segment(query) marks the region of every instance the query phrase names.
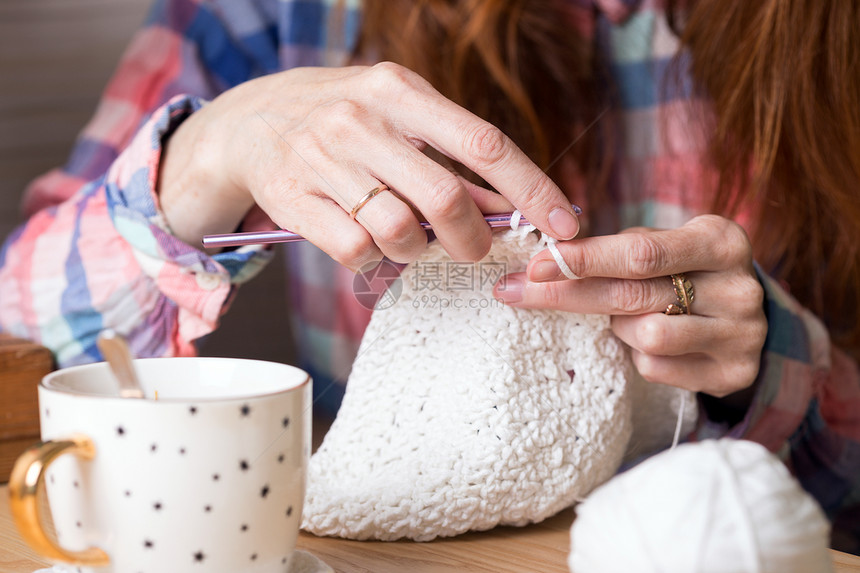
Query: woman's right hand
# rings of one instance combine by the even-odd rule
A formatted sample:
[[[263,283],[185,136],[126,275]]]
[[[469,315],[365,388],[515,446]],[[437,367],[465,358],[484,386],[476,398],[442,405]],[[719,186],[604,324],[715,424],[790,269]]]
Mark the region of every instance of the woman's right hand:
[[[571,239],[580,226],[561,190],[499,130],[443,97],[421,77],[397,64],[383,63],[371,67],[299,68],[255,79],[227,91],[183,122],[169,140],[163,153],[159,179],[160,204],[174,233],[190,244],[199,246],[203,235],[232,232],[255,202],[277,225],[298,232],[346,266],[357,270],[385,255],[397,262],[413,261],[426,245],[426,234],[410,204],[433,225],[438,240],[455,260],[480,260],[489,250],[492,234],[481,213],[519,209],[536,227],[559,239]],[[460,163],[492,185],[501,196],[473,184],[454,172],[447,160]],[[383,183],[396,192],[375,195],[352,222],[348,213],[367,192]]]

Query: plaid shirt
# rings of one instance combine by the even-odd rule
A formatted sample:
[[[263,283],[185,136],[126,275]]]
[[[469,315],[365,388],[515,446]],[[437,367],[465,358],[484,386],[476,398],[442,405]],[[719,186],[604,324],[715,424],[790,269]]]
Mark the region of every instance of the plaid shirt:
[[[174,238],[166,225],[153,190],[159,164],[162,138],[211,97],[251,78],[298,66],[340,65],[347,62],[361,21],[359,1],[347,0],[345,12],[332,19],[334,0],[160,0],[143,28],[136,34],[93,117],[77,141],[66,165],[33,181],[23,203],[30,220],[8,238],[0,256],[0,328],[51,347],[61,367],[101,359],[94,338],[108,324],[128,336],[137,356],[194,355],[194,341],[213,330],[240,283],[252,277],[271,256],[271,251],[251,246],[210,256]],[[691,440],[727,435],[759,441],[779,455],[835,522],[833,546],[857,553],[860,534],[860,375],[857,364],[831,345],[822,323],[795,301],[778,284],[761,274],[767,297],[768,333],[754,399],[743,421],[731,428],[703,417]],[[704,181],[709,178],[700,161],[705,136],[691,128],[694,109],[686,84],[668,90],[661,79],[678,47],[657,0],[570,0],[571,23],[607,52],[619,97],[615,112],[622,135],[612,197],[617,210],[610,216],[583,220],[590,233],[607,233],[631,225],[675,228],[705,209]],[[287,248],[291,278],[291,303],[301,365],[310,371],[329,403],[335,406],[370,314],[351,294],[353,275],[307,243]]]

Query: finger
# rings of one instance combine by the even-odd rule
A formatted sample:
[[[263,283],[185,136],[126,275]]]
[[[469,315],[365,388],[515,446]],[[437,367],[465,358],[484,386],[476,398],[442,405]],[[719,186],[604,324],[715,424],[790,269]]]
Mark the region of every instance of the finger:
[[[752,269],[751,249],[748,238],[740,226],[724,218],[713,216],[700,216],[678,229],[639,233],[629,233],[588,238],[558,244],[557,248],[574,274],[579,277],[611,277],[635,279],[659,277],[694,270],[704,271],[725,269],[737,264]],[[557,277],[551,275],[552,255],[547,251],[542,251],[533,258],[528,267],[529,276],[534,280],[553,280]]]
[[[750,365],[744,362],[733,362],[719,361],[702,354],[690,354],[671,357],[646,354],[634,349],[631,353],[632,361],[643,378],[648,382],[665,384],[697,392],[703,392],[719,397],[725,396],[749,387],[755,379],[757,372],[757,363]]]
[[[469,174],[464,174],[460,172],[452,161],[446,156],[440,153],[428,145],[422,152],[426,156],[443,167],[450,172],[457,175],[482,213],[487,214],[513,212],[515,208],[503,195],[481,186],[481,185],[470,180]]]
[[[566,197],[544,172],[536,165],[500,130],[444,97],[416,74],[400,66],[388,63],[373,66],[370,84],[376,87],[368,94],[371,98],[375,94],[403,103],[391,112],[395,123],[406,127],[408,137],[424,142],[449,157],[467,167],[485,180],[507,198],[539,229],[558,239],[571,239],[579,232],[579,222]]]
[[[465,180],[464,185],[467,191],[481,212],[485,214],[504,213],[511,212],[516,208],[505,197],[497,193],[484,188]]]
[[[499,289],[498,296],[507,304],[524,308],[550,309],[587,314],[634,315],[649,313],[661,313],[666,310],[667,305],[677,300],[670,281],[665,277],[654,279],[635,280],[598,278],[544,282],[534,282],[527,280],[526,273],[514,273],[504,278],[503,288]],[[694,304],[701,305],[698,296]]]
[[[280,227],[292,229],[321,249],[338,262],[356,272],[373,265],[382,259],[383,255],[371,236],[362,226],[351,220],[348,214],[328,196],[320,194],[301,193],[292,198],[288,209],[284,210],[277,214],[272,214],[277,209],[267,209],[266,205],[260,205]]]
[[[482,259],[490,249],[492,238],[491,230],[484,219],[481,210],[473,198],[473,194],[480,196],[483,203],[490,203],[489,197],[476,186],[432,160],[408,143],[397,138],[376,138],[365,155],[369,164],[379,166],[374,174],[392,187],[419,211],[433,227],[435,235],[445,249],[454,260],[473,261]],[[376,226],[375,211],[368,210],[368,217]],[[390,161],[395,156],[398,161]]]
[[[712,360],[708,357],[701,354],[678,356],[663,356],[647,354],[635,349],[631,349],[631,358],[640,375],[648,382],[669,385],[697,392],[713,384]]]
[[[724,344],[729,334],[725,329],[719,328],[721,320],[708,317],[694,316],[670,316],[660,313],[652,313],[634,316],[612,316],[612,329],[616,336],[630,347],[646,354],[666,356],[677,356],[694,353],[707,353],[717,347],[717,343]]]
[[[499,292],[502,300],[517,307],[555,309],[589,314],[636,315],[651,313],[663,313],[669,304],[679,302],[670,277],[640,280],[597,278],[543,282],[528,281],[525,273],[516,273],[513,281],[509,281],[507,290]],[[690,305],[691,314],[704,317],[728,318],[738,323],[749,320],[763,322],[763,288],[755,276],[744,273],[720,272],[692,272],[684,275],[694,288],[694,297]]]
[[[347,142],[368,141],[367,149],[380,146],[377,129],[369,125],[366,111],[350,102],[328,105],[329,114],[319,118],[313,128],[306,126],[292,135],[294,142],[285,158],[284,171],[294,178],[295,185],[310,193],[329,196],[349,216],[357,206],[355,221],[349,224],[363,226],[383,253],[396,262],[408,262],[420,255],[426,245],[427,237],[412,210],[395,195],[386,191],[367,197],[368,193],[384,184],[370,172],[364,157],[358,156],[356,146]],[[321,138],[315,129],[320,129],[324,133],[341,133],[341,139]],[[288,206],[289,200],[280,202]]]
[[[543,232],[559,240],[571,239],[579,233],[580,223],[568,200],[558,186],[507,137],[497,128],[475,117],[463,117],[463,123],[453,132],[432,133],[446,127],[440,124],[425,125],[431,143],[440,148],[480,176],[510,201],[533,224]]]
[[[420,227],[418,219],[410,207],[399,198],[395,189],[385,189],[368,200],[362,206],[357,203],[366,197],[366,193],[357,199],[355,205],[360,207],[354,219],[369,231],[375,242],[386,256],[394,262],[408,263],[420,256],[427,244],[427,233]],[[374,189],[383,184],[372,184]]]

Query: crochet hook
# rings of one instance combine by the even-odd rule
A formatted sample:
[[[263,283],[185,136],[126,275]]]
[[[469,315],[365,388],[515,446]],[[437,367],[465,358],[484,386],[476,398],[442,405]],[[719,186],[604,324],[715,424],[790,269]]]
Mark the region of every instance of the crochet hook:
[[[233,246],[240,246],[254,244],[267,244],[302,241],[307,240],[299,234],[286,230],[272,230],[270,231],[262,231],[209,235],[204,236],[202,241],[204,248],[213,248]],[[511,223],[512,212],[488,214],[483,217],[491,228],[509,227]],[[421,227],[426,230],[433,230],[430,222],[420,222]],[[519,220],[519,227],[530,224],[524,217]],[[579,216],[582,211],[578,206],[572,205],[574,212]]]

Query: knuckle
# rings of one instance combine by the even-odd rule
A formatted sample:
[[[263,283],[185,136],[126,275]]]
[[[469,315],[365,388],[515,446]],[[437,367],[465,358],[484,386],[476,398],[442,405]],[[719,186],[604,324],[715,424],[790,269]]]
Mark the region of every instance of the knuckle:
[[[727,221],[727,227],[725,230],[724,238],[731,251],[739,256],[744,260],[752,258],[752,247],[748,235],[742,226],[732,221]]]
[[[369,69],[370,73],[370,85],[371,91],[375,94],[385,94],[394,95],[401,94],[414,88],[415,82],[417,75],[406,67],[389,61],[384,61],[374,65]]]
[[[541,283],[542,289],[541,297],[548,308],[557,309],[561,308],[564,300],[564,296],[558,283]]]
[[[342,133],[344,129],[353,127],[361,123],[365,112],[364,108],[358,103],[349,99],[341,99],[329,105],[326,113],[323,114],[322,121],[331,128],[335,129],[338,133]]]
[[[294,178],[270,178],[262,181],[259,190],[254,193],[256,201],[263,207],[271,206],[271,210],[280,205],[288,205],[295,202],[296,191],[299,187],[299,182]]]
[[[716,250],[715,255],[716,259],[725,264],[752,261],[752,247],[746,231],[740,224],[724,217],[709,214],[696,217],[692,221],[704,228],[706,233],[713,238],[712,243]]]
[[[763,313],[763,307],[765,295],[763,287],[757,279],[748,275],[742,280],[738,286],[738,294],[740,304],[747,305],[754,314]]]
[[[376,246],[371,237],[366,233],[362,233],[348,240],[338,243],[329,254],[339,263],[350,268],[358,268],[372,258],[376,251]]]
[[[646,381],[650,383],[659,383],[661,382],[657,366],[657,362],[654,357],[648,354],[641,353],[637,353],[635,360],[635,366],[641,377]]]
[[[650,234],[639,234],[631,245],[628,261],[628,270],[630,275],[634,277],[647,278],[657,276],[665,265],[667,257],[667,253],[664,245],[653,238]]]
[[[766,319],[762,315],[762,320],[757,320],[752,328],[751,340],[754,347],[756,356],[760,355],[761,351],[765,344],[768,332],[768,324]]]
[[[708,393],[720,398],[724,398],[730,395],[748,388],[754,381],[758,373],[759,367],[757,361],[749,360],[737,362],[725,368],[723,373],[722,380],[715,388],[709,390]]]
[[[508,139],[501,130],[488,123],[483,122],[468,132],[465,141],[465,152],[478,171],[486,171],[491,170],[497,166],[507,157],[509,149]]]
[[[325,139],[321,133],[315,130],[307,129],[302,129],[294,134],[292,138],[293,142],[291,146],[298,150],[303,157],[312,162],[317,159],[327,155]]]
[[[460,181],[452,174],[447,174],[431,186],[431,190],[429,196],[429,209],[431,213],[436,215],[453,216],[459,213],[462,209],[464,204],[463,200],[463,187]]]
[[[649,305],[651,290],[647,285],[645,281],[633,280],[614,280],[609,283],[609,304],[613,314],[629,314],[643,312]]]
[[[404,244],[410,242],[410,238],[415,230],[415,227],[411,217],[404,213],[389,213],[383,220],[374,230],[381,241],[394,245]]]
[[[467,256],[468,260],[475,262],[479,261],[486,257],[492,246],[492,233],[486,232],[479,235],[468,245]]]
[[[748,388],[755,380],[761,367],[757,358],[755,360],[751,359],[745,361],[738,366],[736,374],[736,378],[738,387],[734,390],[737,391]]]
[[[665,353],[666,349],[666,332],[656,321],[648,320],[644,320],[636,327],[636,333],[638,345],[641,352],[650,355],[661,355]]]

